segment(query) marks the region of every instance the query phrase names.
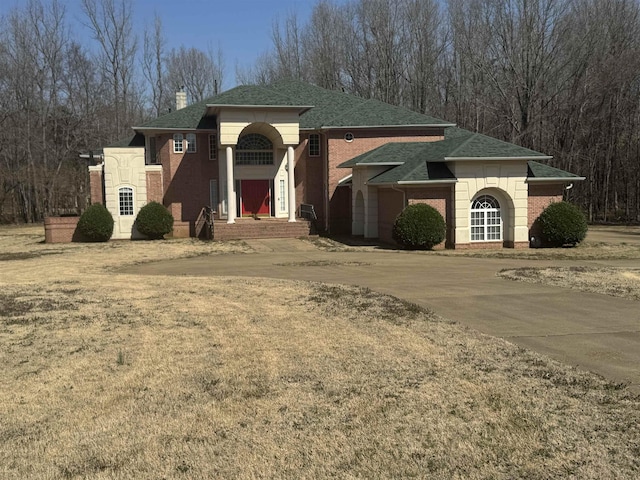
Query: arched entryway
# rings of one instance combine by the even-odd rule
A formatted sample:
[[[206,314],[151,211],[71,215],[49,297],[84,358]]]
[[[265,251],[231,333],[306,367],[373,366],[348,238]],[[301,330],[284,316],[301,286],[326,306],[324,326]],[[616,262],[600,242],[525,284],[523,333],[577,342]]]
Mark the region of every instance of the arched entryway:
[[[268,216],[273,214],[271,199],[273,195],[273,181],[269,178],[262,179],[243,179],[239,180],[240,212],[242,216]],[[247,133],[239,138],[236,148],[236,166],[264,167],[274,165],[274,145],[270,139],[259,133]]]

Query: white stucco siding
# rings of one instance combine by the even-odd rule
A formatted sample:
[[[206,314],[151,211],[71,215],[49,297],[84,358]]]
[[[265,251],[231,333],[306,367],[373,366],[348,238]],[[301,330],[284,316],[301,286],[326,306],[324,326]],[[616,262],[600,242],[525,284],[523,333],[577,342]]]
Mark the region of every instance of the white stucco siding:
[[[357,192],[361,191],[364,202],[364,210],[362,219],[358,216],[352,214],[352,235],[364,235],[365,238],[378,238],[378,187],[367,185],[368,180],[387,170],[389,166],[382,166],[380,167],[357,167],[353,168],[352,184],[352,212],[356,212],[359,207],[356,203]]]
[[[249,125],[254,124],[262,124],[269,125],[277,130],[282,140],[282,145],[296,145],[300,143],[299,134],[299,115],[297,109],[293,110],[255,109],[222,109],[218,115],[219,123],[220,145],[236,145],[241,132]],[[268,130],[261,132],[257,128],[256,133],[262,133],[270,138],[271,136]]]
[[[497,162],[464,161],[453,162],[449,165],[452,172],[458,180],[455,186],[455,244],[465,244],[470,242],[470,207],[472,199],[480,192],[486,189],[489,194],[493,193],[501,204],[504,225],[503,240],[513,242],[528,242],[528,203],[527,162],[520,160],[506,160]]]
[[[114,226],[113,239],[128,239],[132,238],[133,223],[141,207],[147,203],[147,195],[145,161],[145,148],[104,148],[104,173],[105,195],[105,205],[112,215],[114,220]],[[133,215],[120,215],[119,192],[122,187],[130,187],[133,192]]]

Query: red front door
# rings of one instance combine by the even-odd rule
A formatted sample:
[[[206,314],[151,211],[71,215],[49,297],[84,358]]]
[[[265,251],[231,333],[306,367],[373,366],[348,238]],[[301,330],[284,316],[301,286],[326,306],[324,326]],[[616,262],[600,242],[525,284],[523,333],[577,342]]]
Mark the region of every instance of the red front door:
[[[241,180],[242,212],[242,216],[258,214],[259,215],[270,215],[270,209],[269,180]]]

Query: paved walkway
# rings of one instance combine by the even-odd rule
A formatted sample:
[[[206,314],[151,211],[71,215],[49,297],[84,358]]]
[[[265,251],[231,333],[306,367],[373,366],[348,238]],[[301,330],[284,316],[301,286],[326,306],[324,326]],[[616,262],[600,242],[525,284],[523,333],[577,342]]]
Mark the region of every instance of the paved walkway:
[[[640,391],[640,302],[555,287],[504,280],[495,275],[502,268],[548,265],[552,262],[505,259],[486,259],[391,251],[333,252],[320,251],[301,241],[259,240],[260,253],[238,255],[202,257],[145,264],[128,268],[129,273],[146,274],[267,277],[360,285],[408,300],[431,309],[443,317],[469,326],[487,334],[501,337],[570,364],[591,370],[615,381],[629,382],[634,390]],[[555,265],[573,264],[577,262],[554,262]]]

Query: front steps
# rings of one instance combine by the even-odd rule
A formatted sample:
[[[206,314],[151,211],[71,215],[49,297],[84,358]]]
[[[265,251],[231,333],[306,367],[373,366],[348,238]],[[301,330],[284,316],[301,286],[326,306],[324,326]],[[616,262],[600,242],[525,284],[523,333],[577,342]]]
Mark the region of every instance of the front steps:
[[[263,218],[258,219],[248,218],[237,218],[235,224],[227,224],[225,220],[215,220],[213,227],[213,240],[220,240],[249,239],[274,238],[291,238],[306,237],[311,234],[311,223],[307,220],[298,218],[295,222],[288,222],[287,219]]]

